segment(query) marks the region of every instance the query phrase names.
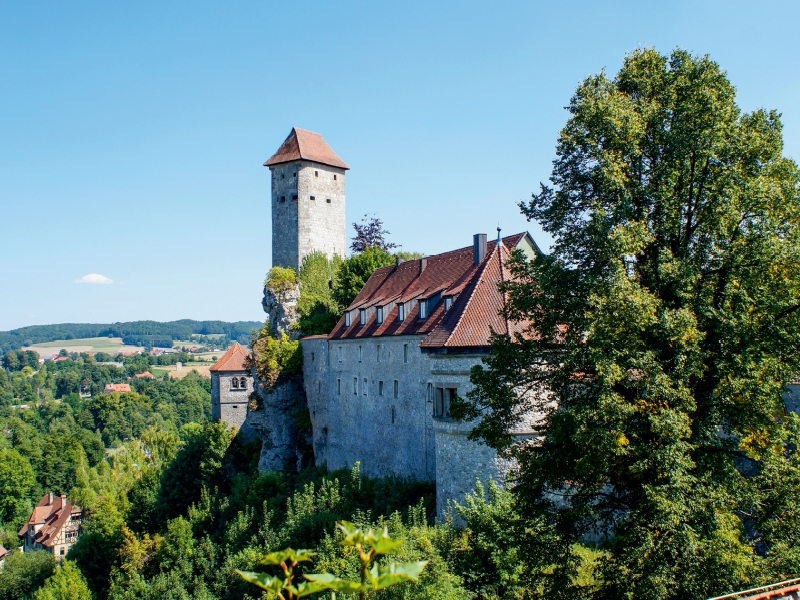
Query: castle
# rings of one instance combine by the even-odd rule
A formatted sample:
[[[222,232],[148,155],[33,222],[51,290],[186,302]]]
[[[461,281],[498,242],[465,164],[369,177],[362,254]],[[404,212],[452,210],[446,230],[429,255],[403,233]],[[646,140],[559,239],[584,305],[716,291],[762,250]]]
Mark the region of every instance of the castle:
[[[491,333],[514,333],[516,327],[499,314],[503,299],[497,285],[509,276],[504,263],[513,249],[520,249],[530,258],[540,251],[527,232],[498,239],[488,242],[486,234],[474,234],[471,244],[460,249],[377,269],[329,335],[302,337],[303,384],[312,425],[313,460],[332,469],[350,467],[358,460],[364,473],[371,476],[398,475],[436,483],[438,513],[441,518],[449,500],[462,501],[465,494],[474,489],[476,480],[501,482],[511,465],[486,446],[467,439],[472,426],[450,418],[449,404],[456,394],[463,395],[470,390],[469,370],[489,354]],[[304,256],[315,250],[345,256],[345,172],[349,169],[319,134],[295,128],[277,151],[265,164],[272,172],[273,265],[298,269]],[[251,391],[252,379],[243,363],[244,348],[232,349],[212,369],[215,418],[245,429],[253,428],[240,387],[233,389],[233,381]],[[259,425],[272,446],[275,431],[286,430],[280,411],[272,409],[266,425],[262,416]],[[521,436],[533,434],[529,427],[523,426],[515,433]]]

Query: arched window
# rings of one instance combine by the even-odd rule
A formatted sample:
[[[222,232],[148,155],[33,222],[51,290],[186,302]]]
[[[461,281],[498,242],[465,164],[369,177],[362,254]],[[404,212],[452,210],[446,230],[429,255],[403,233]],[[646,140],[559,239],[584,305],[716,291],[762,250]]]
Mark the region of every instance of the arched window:
[[[234,389],[238,389],[239,385],[239,381],[238,378],[234,377],[233,377],[231,381],[231,388]]]
[[[241,377],[240,380],[240,388],[243,389],[247,389],[247,381],[246,377]]]

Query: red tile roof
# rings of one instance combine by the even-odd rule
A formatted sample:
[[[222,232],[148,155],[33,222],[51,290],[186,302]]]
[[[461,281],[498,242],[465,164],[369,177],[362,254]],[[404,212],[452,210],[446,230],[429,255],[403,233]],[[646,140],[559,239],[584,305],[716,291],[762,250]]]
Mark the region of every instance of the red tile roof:
[[[503,299],[496,286],[509,275],[503,263],[509,256],[509,249],[522,242],[527,233],[505,237],[499,248],[494,241],[487,244],[487,253],[480,265],[474,265],[472,246],[418,260],[410,261],[376,270],[347,310],[352,311],[350,326],[346,327],[344,317],[338,322],[328,339],[349,339],[393,335],[428,334],[419,346],[430,349],[446,349],[486,347],[490,345],[491,331],[509,333],[509,324],[499,314],[503,304]],[[438,300],[426,319],[419,319],[420,301],[430,298]],[[399,302],[406,303],[407,314],[401,323],[398,319]],[[385,310],[383,324],[377,324],[376,309],[379,305]],[[359,324],[359,309],[368,310],[365,326]],[[452,306],[445,314],[444,307],[445,297],[453,297]],[[511,326],[511,332],[520,330],[519,326]]]
[[[65,496],[56,497],[51,493],[47,493],[42,498],[39,503],[34,509],[29,519],[17,534],[21,537],[28,535],[28,527],[40,525],[39,530],[33,535],[32,542],[41,544],[50,548],[56,540],[61,529],[71,517],[75,519],[81,519],[82,509],[69,502]]]
[[[245,347],[238,343],[234,343],[226,352],[209,370],[215,372],[222,372],[245,371],[249,370],[246,365],[246,360],[249,356],[249,353]]]
[[[117,384],[106,384],[105,389],[104,387],[104,392],[113,392],[126,393],[132,391],[130,385],[125,383],[121,383]]]
[[[265,162],[263,166],[270,166],[298,160],[306,160],[336,167],[346,170],[350,169],[331,149],[320,134],[298,128],[294,128],[275,154]]]

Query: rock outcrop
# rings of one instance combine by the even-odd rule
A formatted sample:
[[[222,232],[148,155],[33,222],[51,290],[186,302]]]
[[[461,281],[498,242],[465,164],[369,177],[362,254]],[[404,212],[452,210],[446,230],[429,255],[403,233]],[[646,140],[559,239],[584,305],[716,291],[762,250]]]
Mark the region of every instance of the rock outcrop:
[[[299,285],[286,290],[276,291],[265,286],[262,302],[262,306],[268,318],[271,335],[280,335],[284,332],[293,339],[297,339],[303,334],[296,327],[298,316],[298,305],[300,292]]]

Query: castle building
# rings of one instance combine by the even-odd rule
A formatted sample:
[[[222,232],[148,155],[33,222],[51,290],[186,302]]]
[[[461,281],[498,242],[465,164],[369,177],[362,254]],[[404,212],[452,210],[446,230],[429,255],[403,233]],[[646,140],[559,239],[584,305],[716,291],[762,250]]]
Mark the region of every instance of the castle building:
[[[42,498],[26,523],[17,534],[23,541],[22,551],[45,550],[53,554],[57,561],[61,561],[75,543],[82,533],[82,509],[68,501],[65,495],[56,497],[51,493],[47,493]]]
[[[442,516],[449,500],[463,501],[464,495],[474,489],[476,480],[501,482],[511,465],[488,447],[466,438],[473,425],[454,421],[449,415],[449,404],[456,394],[465,395],[471,388],[469,370],[489,354],[491,333],[512,334],[517,330],[499,314],[504,301],[497,285],[509,277],[505,264],[511,249],[520,248],[531,258],[539,251],[528,232],[487,243],[485,234],[475,235],[471,246],[417,260],[402,262],[376,270],[330,334],[302,338],[304,382],[312,422],[315,461],[333,469],[347,467],[360,460],[364,474],[372,476],[398,475],[436,482],[438,515]],[[533,434],[529,426],[522,426],[515,434],[523,436]]]
[[[350,169],[331,149],[320,134],[298,128],[294,128],[275,154],[263,164],[271,170],[272,240],[272,254],[273,266],[289,267],[298,272],[304,257],[314,251],[324,252],[329,258],[337,254],[344,257],[346,253],[345,194],[345,172]]]
[[[211,377],[212,417],[214,421],[225,421],[231,429],[239,430],[247,417],[249,398],[254,388],[252,372],[247,366],[248,350],[239,343],[234,343],[225,353],[210,369]]]

